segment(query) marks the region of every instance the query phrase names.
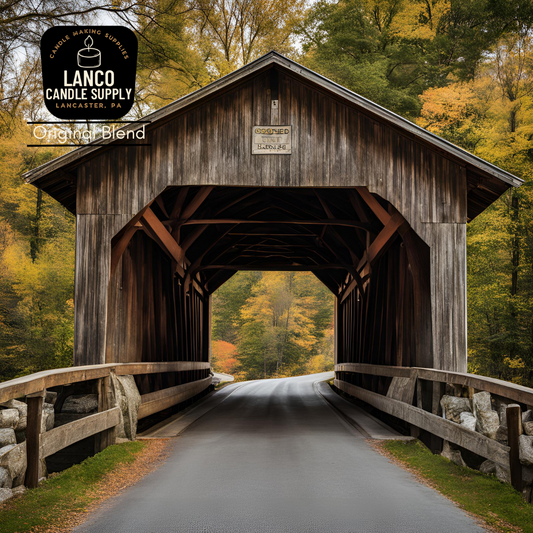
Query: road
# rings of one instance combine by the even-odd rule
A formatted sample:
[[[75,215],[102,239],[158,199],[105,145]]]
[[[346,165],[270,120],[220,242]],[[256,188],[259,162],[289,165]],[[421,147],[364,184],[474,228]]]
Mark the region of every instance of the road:
[[[336,533],[482,533],[482,529],[469,517],[438,493],[416,481],[413,476],[374,451],[360,433],[341,419],[316,392],[313,385],[321,375],[228,385],[236,390],[221,403],[195,422],[176,440],[172,453],[164,465],[94,513],[85,524],[77,529],[76,533]]]

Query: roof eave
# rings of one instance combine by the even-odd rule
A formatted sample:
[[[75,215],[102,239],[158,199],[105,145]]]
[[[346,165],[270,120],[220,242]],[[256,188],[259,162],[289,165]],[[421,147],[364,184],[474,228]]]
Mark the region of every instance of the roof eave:
[[[398,115],[285,57],[276,52],[272,51],[245,66],[194,92],[189,94],[146,116],[142,120],[158,121],[223,89],[270,65],[275,64],[281,66],[294,73],[356,105],[365,109],[386,122],[408,132],[425,143],[431,144],[467,165],[492,176],[514,187],[518,187],[524,182],[520,178],[476,156],[424,129]],[[32,183],[43,177],[94,153],[102,146],[112,146],[115,141],[110,140],[101,142],[96,146],[92,143],[72,151],[49,162],[23,174],[22,178],[28,183]],[[141,128],[137,122],[120,128],[127,131]]]

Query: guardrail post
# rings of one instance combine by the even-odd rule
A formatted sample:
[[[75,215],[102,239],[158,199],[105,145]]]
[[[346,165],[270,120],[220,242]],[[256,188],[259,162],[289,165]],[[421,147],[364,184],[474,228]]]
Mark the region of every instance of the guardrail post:
[[[102,412],[110,409],[114,406],[112,389],[111,384],[111,376],[107,376],[102,378],[98,379],[97,383],[98,399],[98,412]],[[95,453],[101,452],[107,447],[115,443],[115,428],[109,429],[98,433],[95,437]]]
[[[506,414],[508,433],[508,442],[510,449],[510,473],[512,486],[517,490],[521,492],[522,490],[522,467],[519,456],[519,438],[521,431],[521,409],[519,405],[515,404],[510,404],[506,409]]]
[[[40,463],[40,439],[42,419],[42,412],[45,390],[26,396],[28,409],[27,414],[26,444],[27,464],[25,479],[25,485],[29,488],[33,488],[37,487],[39,479]]]

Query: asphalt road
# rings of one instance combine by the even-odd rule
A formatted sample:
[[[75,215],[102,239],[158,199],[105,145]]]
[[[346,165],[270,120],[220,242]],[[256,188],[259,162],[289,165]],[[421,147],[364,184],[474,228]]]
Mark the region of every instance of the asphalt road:
[[[309,533],[313,532],[415,533],[479,533],[483,531],[473,520],[436,492],[417,482],[413,476],[374,451],[356,430],[342,421],[315,391],[312,385],[321,375],[252,382],[244,385],[231,384],[236,390],[224,401],[190,426],[176,441],[170,457],[162,467],[95,512],[85,524],[77,529],[77,533]]]

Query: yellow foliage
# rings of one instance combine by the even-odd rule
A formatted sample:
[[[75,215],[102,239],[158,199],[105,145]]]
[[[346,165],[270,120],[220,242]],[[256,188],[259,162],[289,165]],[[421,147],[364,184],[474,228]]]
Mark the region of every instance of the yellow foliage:
[[[410,39],[432,39],[436,36],[439,23],[443,15],[449,13],[451,6],[450,0],[436,0],[432,1],[418,0],[409,0],[402,3],[401,8],[392,22],[391,27],[392,32],[398,36]],[[379,4],[379,0],[372,3]]]

